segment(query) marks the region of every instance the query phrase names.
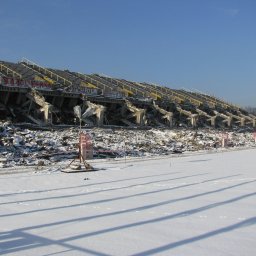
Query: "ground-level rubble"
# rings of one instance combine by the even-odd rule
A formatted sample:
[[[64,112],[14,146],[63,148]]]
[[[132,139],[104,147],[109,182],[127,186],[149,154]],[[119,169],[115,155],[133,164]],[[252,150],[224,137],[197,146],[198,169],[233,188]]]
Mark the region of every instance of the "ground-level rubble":
[[[83,128],[80,130],[89,134],[93,144],[93,154],[94,158],[117,158],[130,156],[139,157],[145,157],[166,155],[175,153],[179,153],[203,150],[216,150],[223,146],[223,138],[227,138],[225,147],[252,147],[256,146],[253,131],[240,129],[229,131],[210,129],[143,129],[101,128],[93,128],[89,129]],[[66,159],[73,159],[78,155],[79,129],[74,127],[62,129],[46,130],[35,130],[17,126],[8,122],[2,122],[0,125],[0,167],[29,166],[44,166],[56,163]]]

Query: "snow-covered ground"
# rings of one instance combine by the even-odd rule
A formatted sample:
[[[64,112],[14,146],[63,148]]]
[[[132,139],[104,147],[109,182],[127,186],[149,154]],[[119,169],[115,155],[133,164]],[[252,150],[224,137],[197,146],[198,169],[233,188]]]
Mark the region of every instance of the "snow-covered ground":
[[[255,149],[244,150],[182,157],[168,156],[162,159],[141,161],[135,160],[121,161],[111,160],[94,162],[94,167],[106,168],[93,172],[68,174],[56,171],[24,172],[17,174],[0,174],[0,255],[44,256],[49,255],[114,255],[118,256],[123,255],[215,255],[241,255],[252,256],[256,255],[256,207],[255,200],[256,194]]]

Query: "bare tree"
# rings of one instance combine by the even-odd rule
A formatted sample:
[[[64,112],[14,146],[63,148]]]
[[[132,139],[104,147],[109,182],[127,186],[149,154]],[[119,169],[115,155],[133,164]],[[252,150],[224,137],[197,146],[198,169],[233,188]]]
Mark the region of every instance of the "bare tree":
[[[256,107],[247,106],[249,107],[245,107],[245,110],[252,114],[256,114]]]

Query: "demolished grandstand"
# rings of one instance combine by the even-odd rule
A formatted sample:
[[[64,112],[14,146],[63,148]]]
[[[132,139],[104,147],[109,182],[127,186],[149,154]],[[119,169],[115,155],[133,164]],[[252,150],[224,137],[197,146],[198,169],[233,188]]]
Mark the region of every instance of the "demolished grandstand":
[[[133,127],[177,127],[181,126],[192,127],[214,127],[229,128],[233,126],[250,127],[256,127],[256,116],[249,113],[240,107],[204,93],[173,89],[163,86],[142,82],[135,82],[94,74],[83,74],[67,70],[61,70],[43,67],[27,59],[22,59],[22,62],[14,63],[0,60],[0,119],[11,118],[18,122],[30,122],[38,126],[71,125],[78,124],[79,121],[74,112],[74,107],[79,106],[81,110],[81,119],[82,125],[99,127],[107,125]]]

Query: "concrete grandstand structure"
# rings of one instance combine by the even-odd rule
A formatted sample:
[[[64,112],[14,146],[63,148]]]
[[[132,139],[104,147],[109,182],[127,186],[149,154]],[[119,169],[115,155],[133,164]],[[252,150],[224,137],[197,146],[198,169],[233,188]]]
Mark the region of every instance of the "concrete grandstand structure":
[[[0,117],[11,117],[18,121],[29,121],[40,126],[78,123],[74,111],[74,106],[80,106],[82,124],[92,126],[116,125],[120,126],[161,127],[175,127],[179,126],[198,127],[208,126],[213,127],[251,126],[256,127],[256,117],[240,107],[215,97],[200,92],[172,89],[168,87],[142,82],[136,82],[95,74],[83,74],[76,72],[43,67],[27,59],[23,59],[17,63],[0,61]]]

